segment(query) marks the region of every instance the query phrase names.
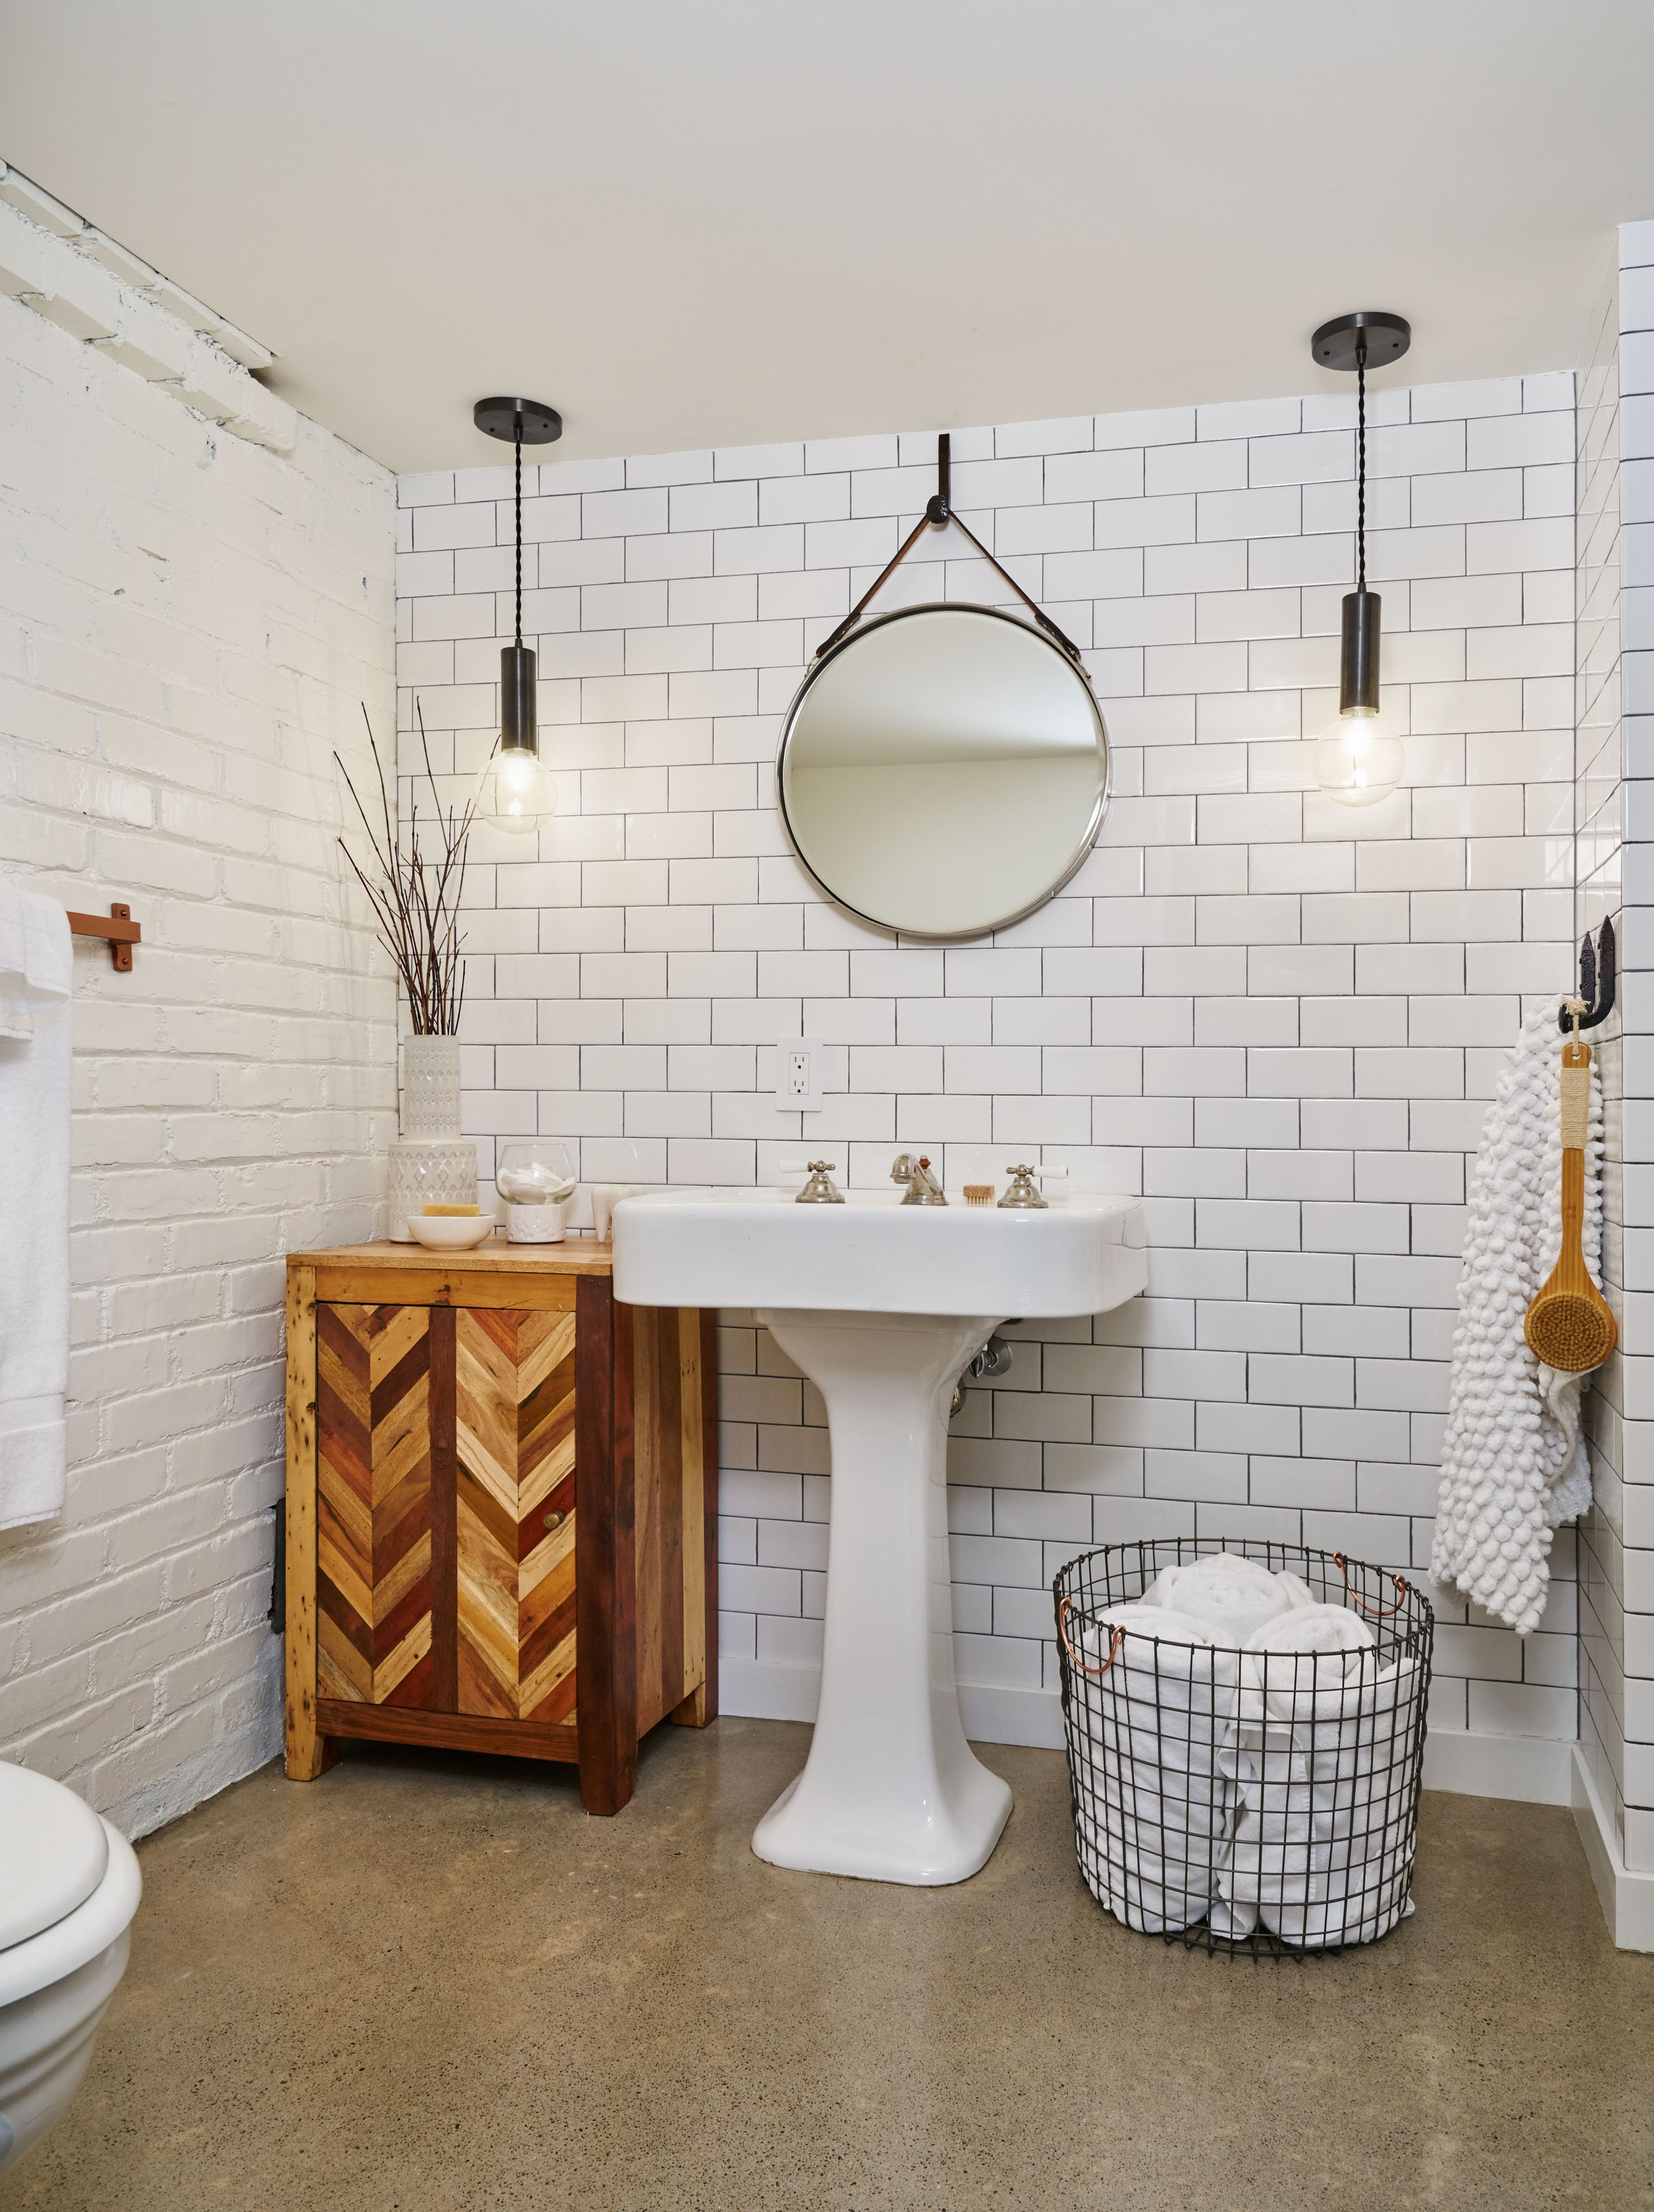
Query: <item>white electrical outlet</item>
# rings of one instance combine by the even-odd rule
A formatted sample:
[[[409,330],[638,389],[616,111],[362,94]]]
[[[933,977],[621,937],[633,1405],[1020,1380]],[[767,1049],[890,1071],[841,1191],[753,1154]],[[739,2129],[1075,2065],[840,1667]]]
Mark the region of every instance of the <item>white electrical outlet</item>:
[[[824,1048],[821,1039],[791,1037],[779,1041],[777,1047],[777,1073],[776,1097],[778,1106],[795,1111],[810,1112],[822,1110],[822,1069]]]

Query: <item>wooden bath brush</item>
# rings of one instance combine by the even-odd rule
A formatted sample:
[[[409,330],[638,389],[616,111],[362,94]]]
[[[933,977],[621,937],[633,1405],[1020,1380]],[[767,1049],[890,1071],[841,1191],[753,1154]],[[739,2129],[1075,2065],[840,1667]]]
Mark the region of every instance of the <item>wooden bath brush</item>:
[[[1579,1042],[1576,1013],[1574,1038],[1563,1048],[1560,1081],[1561,1191],[1562,1236],[1557,1265],[1529,1306],[1524,1322],[1525,1340],[1539,1361],[1560,1371],[1579,1374],[1599,1365],[1613,1351],[1618,1336],[1614,1315],[1587,1270],[1582,1250],[1584,1152],[1590,1105],[1590,1048]]]

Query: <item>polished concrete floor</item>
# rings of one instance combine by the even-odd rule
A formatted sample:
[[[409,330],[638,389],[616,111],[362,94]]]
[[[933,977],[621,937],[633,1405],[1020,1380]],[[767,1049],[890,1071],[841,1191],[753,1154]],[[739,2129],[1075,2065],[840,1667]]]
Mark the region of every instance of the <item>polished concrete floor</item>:
[[[130,1962],[73,2115],[0,2191],[8,2212],[1266,2212],[1654,2208],[1654,1960],[1612,1950],[1567,1813],[1439,1795],[1426,1797],[1413,1919],[1368,1951],[1314,1963],[1234,1964],[1129,1934],[1095,1907],[1075,1873],[1060,1755],[985,1747],[1017,1794],[1012,1821],[990,1867],[961,1887],[929,1893],[776,1871],[750,1856],[749,1830],[803,1757],[805,1728],[728,1718],[705,1735],[663,1729],[645,1747],[636,1801],[615,1821],[585,1819],[569,1771],[362,1747],[313,1786],[264,1770],[141,1846],[146,1887]]]

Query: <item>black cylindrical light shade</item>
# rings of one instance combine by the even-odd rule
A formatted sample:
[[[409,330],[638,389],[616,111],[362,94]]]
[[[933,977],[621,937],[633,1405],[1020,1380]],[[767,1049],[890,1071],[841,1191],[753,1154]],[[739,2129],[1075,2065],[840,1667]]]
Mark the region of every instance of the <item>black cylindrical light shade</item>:
[[[1380,595],[1360,588],[1343,598],[1340,693],[1340,714],[1377,714],[1379,705]]]
[[[504,749],[518,748],[537,753],[536,658],[535,651],[518,641],[502,648],[500,679],[500,743]]]

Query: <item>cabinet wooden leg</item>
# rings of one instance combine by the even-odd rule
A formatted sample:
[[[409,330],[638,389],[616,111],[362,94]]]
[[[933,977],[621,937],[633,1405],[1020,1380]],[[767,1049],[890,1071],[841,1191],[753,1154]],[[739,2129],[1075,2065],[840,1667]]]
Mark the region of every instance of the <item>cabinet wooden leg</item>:
[[[607,1280],[582,1276],[577,1285],[576,1396],[577,1564],[576,1597],[578,1679],[576,1712],[582,1799],[588,1814],[611,1816],[630,1801],[635,1785],[638,1731],[637,1641],[634,1540],[634,1450],[631,1383],[633,1352],[632,1308],[613,1302]]]
[[[582,1757],[579,1769],[582,1803],[588,1814],[603,1817],[614,1816],[629,1802],[634,1792],[636,1778],[635,1749],[629,1759],[603,1760],[601,1757],[589,1761]]]
[[[288,1778],[306,1782],[314,1780],[334,1765],[339,1757],[340,1739],[316,1733],[312,1728],[308,1733],[289,1729],[285,1769]]]
[[[708,1685],[704,1682],[673,1711],[669,1717],[671,1721],[679,1725],[699,1728],[705,1728],[717,1717],[715,1702]]]

